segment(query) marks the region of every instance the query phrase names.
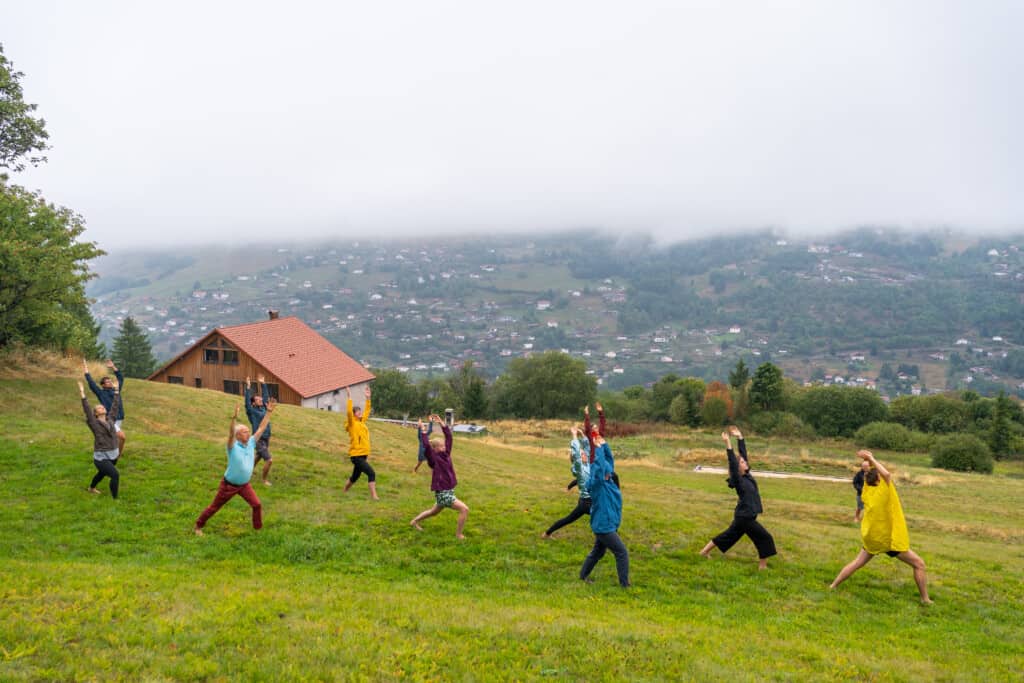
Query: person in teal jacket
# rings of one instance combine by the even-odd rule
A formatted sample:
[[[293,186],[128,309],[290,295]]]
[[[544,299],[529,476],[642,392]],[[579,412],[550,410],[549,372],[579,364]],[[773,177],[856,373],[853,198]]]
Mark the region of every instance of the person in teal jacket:
[[[585,514],[590,514],[591,506],[590,494],[587,485],[590,473],[589,452],[589,444],[582,430],[575,426],[570,430],[572,438],[569,442],[571,470],[575,478],[566,489],[570,490],[574,484],[579,486],[579,496],[577,504],[573,511],[567,516],[556,521],[543,533],[542,538],[547,539],[557,530],[574,522]]]
[[[610,550],[614,556],[620,586],[628,588],[631,584],[629,578],[629,561],[628,552],[617,532],[621,523],[622,505],[621,493],[613,478],[614,472],[614,459],[610,448],[602,436],[595,429],[591,439],[595,446],[594,460],[591,464],[587,485],[591,498],[591,528],[595,535],[595,542],[593,548],[585,559],[580,571],[580,580],[590,582],[589,576],[599,560]]]

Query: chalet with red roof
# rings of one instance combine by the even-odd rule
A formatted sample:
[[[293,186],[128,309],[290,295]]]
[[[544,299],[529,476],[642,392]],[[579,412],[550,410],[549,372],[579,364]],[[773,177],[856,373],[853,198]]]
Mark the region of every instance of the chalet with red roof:
[[[257,376],[263,375],[272,395],[281,403],[331,410],[344,405],[344,395],[337,405],[337,391],[350,387],[354,404],[361,404],[364,399],[364,387],[376,377],[366,369],[296,317],[278,318],[276,311],[270,311],[270,319],[260,322],[214,329],[150,376],[149,380],[216,390],[241,395],[244,389],[246,376],[252,379],[254,391],[258,391]]]

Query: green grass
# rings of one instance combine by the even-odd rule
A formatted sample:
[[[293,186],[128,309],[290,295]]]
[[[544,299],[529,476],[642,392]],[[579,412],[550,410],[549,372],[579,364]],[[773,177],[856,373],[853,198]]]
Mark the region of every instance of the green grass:
[[[409,529],[408,519],[432,504],[427,472],[413,475],[415,436],[411,429],[374,423],[371,428],[381,501],[373,504],[362,482],[344,496],[340,490],[350,470],[340,416],[283,406],[275,416],[273,488],[255,485],[264,505],[265,528],[251,531],[247,506],[236,498],[211,519],[201,539],[190,533],[195,517],[211,500],[225,465],[224,446],[232,399],[216,392],[129,381],[126,393],[128,448],[122,461],[122,499],[88,495],[91,437],[82,420],[73,379],[0,380],[0,680],[648,680],[1012,680],[1024,669],[1022,606],[1024,466],[1003,462],[992,477],[930,471],[921,455],[885,455],[904,478],[899,484],[914,547],[928,563],[934,606],[919,606],[909,567],[878,558],[833,593],[827,584],[859,548],[850,484],[762,478],[763,521],[775,536],[781,554],[760,574],[752,545],[744,539],[727,555],[703,561],[698,548],[729,523],[735,498],[720,476],[695,473],[693,462],[723,463],[716,434],[682,431],[620,440],[612,446],[638,456],[619,460],[625,508],[621,535],[630,549],[633,590],[618,589],[611,556],[599,563],[592,586],[575,578],[593,539],[585,520],[564,529],[551,542],[538,539],[545,526],[570,510],[576,499],[562,490],[569,476],[561,430],[533,438],[507,432],[490,438],[456,438],[453,456],[460,481],[457,495],[471,507],[466,542],[456,542],[451,511],[426,521],[422,534]],[[846,473],[853,447],[845,442],[792,443],[749,439],[754,468]]]

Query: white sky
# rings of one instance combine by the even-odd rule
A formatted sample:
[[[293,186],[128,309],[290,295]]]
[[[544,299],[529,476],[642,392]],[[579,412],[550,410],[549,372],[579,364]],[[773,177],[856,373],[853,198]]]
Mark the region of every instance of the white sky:
[[[338,236],[389,237],[403,235],[590,227],[652,233],[670,239],[765,226],[813,233],[868,223],[913,227],[950,226],[975,231],[1024,229],[1024,40],[1024,2],[867,0],[654,2],[437,0],[334,2],[50,2],[24,0],[0,5],[0,43],[23,76],[24,95],[47,121],[52,147],[47,165],[12,178],[81,213],[101,247]]]

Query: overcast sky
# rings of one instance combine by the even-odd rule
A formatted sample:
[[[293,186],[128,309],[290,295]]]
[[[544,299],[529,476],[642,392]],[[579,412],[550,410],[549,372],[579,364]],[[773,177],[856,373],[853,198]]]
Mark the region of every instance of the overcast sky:
[[[26,100],[37,103],[51,135],[50,163],[13,178],[82,214],[101,247],[359,235],[367,237],[592,227],[682,238],[718,231],[772,226],[787,231],[826,231],[870,223],[914,227],[950,226],[977,231],[1024,229],[1024,40],[1024,2],[860,1],[729,2],[467,1],[351,2],[24,2],[0,5],[0,44],[22,72]]]

